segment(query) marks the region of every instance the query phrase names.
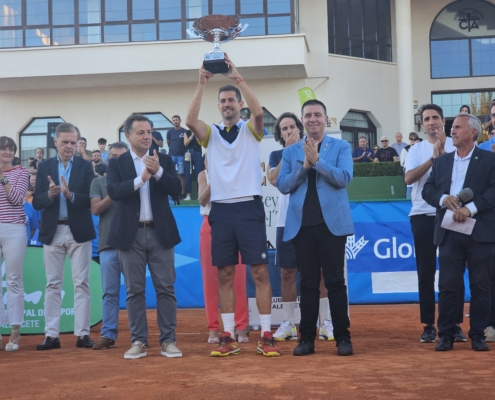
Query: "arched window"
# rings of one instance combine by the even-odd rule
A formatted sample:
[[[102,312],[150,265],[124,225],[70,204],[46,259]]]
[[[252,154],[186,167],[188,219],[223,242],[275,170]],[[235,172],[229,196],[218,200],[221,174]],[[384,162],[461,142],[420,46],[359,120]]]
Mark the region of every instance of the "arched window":
[[[133,113],[136,114],[142,114],[148,118],[152,121],[154,126],[154,130],[160,132],[163,138],[163,143],[164,141],[163,148],[168,152],[168,146],[166,140],[166,135],[167,131],[173,127],[171,121],[160,112],[155,112],[153,113]],[[127,144],[129,144],[125,136],[124,130],[122,125],[119,130],[119,140]]]
[[[372,148],[377,143],[376,134],[377,134],[376,127],[366,113],[351,110],[345,115],[340,124],[340,128],[342,132],[342,139],[348,141],[352,148],[358,147],[359,137],[363,136],[367,138],[368,147]]]
[[[28,167],[28,157],[35,157],[35,152],[37,148],[42,148],[44,151],[44,158],[47,159],[56,156],[56,149],[48,146],[49,142],[49,136],[53,137],[52,135],[55,126],[64,121],[61,117],[45,117],[43,118],[34,118],[22,129],[20,133],[19,156],[21,160],[21,164],[25,167]]]
[[[264,123],[265,135],[273,135],[274,127],[275,124],[277,120],[266,108],[262,107],[263,108],[264,118]],[[250,118],[251,114],[250,110],[248,108],[244,108],[242,109],[241,110],[241,118],[245,116],[248,120]]]
[[[487,1],[477,0],[460,0],[452,3],[445,7],[436,17],[431,27],[430,34],[431,72],[431,78],[447,78],[495,75],[495,6]]]

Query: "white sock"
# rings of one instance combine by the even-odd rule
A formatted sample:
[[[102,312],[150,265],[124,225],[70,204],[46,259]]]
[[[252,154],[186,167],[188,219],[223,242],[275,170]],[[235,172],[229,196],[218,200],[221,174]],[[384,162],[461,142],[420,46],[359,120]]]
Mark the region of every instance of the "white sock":
[[[233,313],[221,313],[221,317],[223,322],[224,328],[224,332],[230,332],[232,338],[235,338],[235,331],[234,333],[235,327],[235,314]]]
[[[283,311],[284,321],[289,321],[292,326],[296,325],[294,320],[295,318],[294,313],[295,315],[295,309],[296,303],[295,301],[293,302],[283,302]]]
[[[261,336],[265,332],[271,332],[271,314],[260,314]]]
[[[320,298],[319,308],[319,312],[320,326],[325,321],[329,321],[331,322],[332,320],[330,312],[329,300],[328,297],[324,297],[326,298]]]

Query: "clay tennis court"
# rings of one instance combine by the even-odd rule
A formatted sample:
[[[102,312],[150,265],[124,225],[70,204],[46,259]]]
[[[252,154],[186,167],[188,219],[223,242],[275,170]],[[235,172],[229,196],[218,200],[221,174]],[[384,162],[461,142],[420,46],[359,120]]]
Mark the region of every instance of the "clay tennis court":
[[[316,354],[305,357],[292,357],[292,350],[296,342],[280,343],[281,356],[275,359],[256,355],[254,341],[260,332],[250,332],[251,343],[241,345],[241,355],[224,358],[212,358],[208,356],[212,345],[206,343],[208,335],[203,309],[182,309],[178,311],[178,345],[185,355],[180,359],[171,359],[161,356],[154,310],[147,311],[150,324],[150,344],[147,357],[137,360],[124,360],[123,355],[129,346],[129,332],[125,310],[121,312],[119,339],[114,349],[99,351],[76,348],[74,335],[61,335],[61,349],[42,352],[35,350],[37,344],[42,342],[43,336],[24,336],[17,353],[0,352],[0,399],[7,399],[274,399],[280,400],[303,399],[493,399],[495,363],[495,344],[490,352],[473,352],[469,342],[455,345],[453,351],[442,353],[433,351],[435,344],[421,344],[418,339],[423,329],[418,322],[419,306],[413,304],[401,305],[351,306],[351,329],[355,355],[351,357],[336,357],[335,342],[316,341]],[[91,329],[92,339],[98,339],[100,326]],[[468,322],[467,318],[462,326],[467,336]]]

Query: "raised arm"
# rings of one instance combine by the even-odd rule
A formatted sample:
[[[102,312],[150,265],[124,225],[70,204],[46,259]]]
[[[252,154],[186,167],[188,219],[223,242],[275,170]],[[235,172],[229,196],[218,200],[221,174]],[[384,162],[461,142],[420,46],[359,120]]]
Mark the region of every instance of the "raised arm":
[[[186,126],[192,131],[199,141],[206,139],[207,127],[203,121],[199,120],[199,114],[200,108],[205,86],[208,81],[213,75],[212,73],[204,69],[203,64],[199,71],[199,82],[189,107],[185,121]]]

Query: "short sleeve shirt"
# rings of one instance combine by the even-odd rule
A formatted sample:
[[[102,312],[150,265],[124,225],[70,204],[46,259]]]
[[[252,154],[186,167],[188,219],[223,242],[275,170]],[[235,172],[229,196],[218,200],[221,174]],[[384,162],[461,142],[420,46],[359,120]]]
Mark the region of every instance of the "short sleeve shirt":
[[[186,148],[187,149],[194,150],[200,152],[202,152],[201,146],[198,142],[196,137],[195,136]],[[186,134],[189,139],[193,133],[190,131],[186,131]]]
[[[115,212],[116,204],[114,201],[100,216],[99,221],[99,236],[98,251],[100,252],[103,250],[110,248],[111,247],[106,244],[110,230],[113,217]],[[106,177],[98,177],[93,180],[91,184],[90,191],[90,198],[97,197],[103,199],[107,196],[106,181]]]
[[[150,147],[150,154],[152,155],[155,149],[157,152],[158,153],[160,149],[158,145],[154,142],[156,141],[152,141],[152,143]],[[163,141],[163,138],[160,132],[156,131],[153,131],[152,134],[153,138],[154,138],[159,141]]]
[[[398,155],[395,149],[391,147],[386,147],[388,148],[380,148],[376,153],[374,158],[378,158],[379,162],[390,162],[394,161],[393,156],[398,157]]]
[[[375,154],[372,149],[371,149],[367,147],[365,151],[366,153],[366,155],[362,158],[359,160],[354,162],[372,162],[372,161],[375,157]],[[360,157],[363,153],[363,151],[361,147],[358,147],[353,150],[352,157],[355,158]],[[371,153],[371,160],[368,157],[368,153]]]
[[[173,128],[167,132],[167,141],[169,141],[169,156],[184,156],[187,149],[184,144],[184,136],[187,130],[183,128],[177,130]]]

